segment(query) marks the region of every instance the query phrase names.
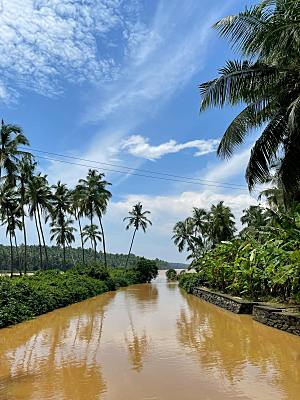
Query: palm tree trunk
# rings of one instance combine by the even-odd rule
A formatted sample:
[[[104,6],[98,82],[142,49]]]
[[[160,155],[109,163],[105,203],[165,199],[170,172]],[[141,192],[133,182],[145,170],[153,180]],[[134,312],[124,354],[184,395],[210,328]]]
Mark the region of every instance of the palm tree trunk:
[[[36,217],[36,212],[35,210],[34,215],[35,223],[37,231],[38,237],[39,246],[40,260],[40,268],[42,269],[43,260],[42,259],[42,252],[41,239],[39,230],[38,226],[37,215]]]
[[[80,218],[78,215],[78,220],[80,235],[81,240],[82,254],[82,259],[84,265],[85,261],[84,245],[82,233],[82,230]]]
[[[13,270],[14,264],[13,251],[12,236],[12,234],[10,230],[9,230],[10,246],[11,263],[11,267],[10,276],[12,279],[13,275]]]
[[[94,259],[96,263],[97,253],[97,247],[96,240],[94,237]]]
[[[24,205],[25,201],[24,197],[24,183],[22,179],[21,184],[21,192],[22,210],[22,225],[23,229],[24,245],[24,272],[26,275],[27,271],[27,238],[25,222],[25,218]]]
[[[101,217],[99,215],[98,219],[99,217],[99,223],[101,228],[102,236],[103,245],[104,261],[105,266],[107,269],[107,261],[106,252],[105,239],[103,226]]]
[[[128,263],[132,248],[135,237],[135,236],[137,229],[135,228],[131,242],[131,243],[128,255],[126,261],[125,269],[126,268],[127,268]]]
[[[20,262],[20,260],[18,248],[17,240],[15,232],[14,233],[14,239],[16,251],[16,257],[17,261],[18,269],[20,273],[20,277],[22,274]]]
[[[63,261],[65,267],[66,265],[66,252],[65,243],[63,243]]]
[[[46,264],[48,268],[49,266],[49,262],[47,250],[46,246],[45,239],[42,227],[41,220],[40,211],[39,206],[37,207],[38,219],[40,228],[43,244],[44,249],[46,258]]]

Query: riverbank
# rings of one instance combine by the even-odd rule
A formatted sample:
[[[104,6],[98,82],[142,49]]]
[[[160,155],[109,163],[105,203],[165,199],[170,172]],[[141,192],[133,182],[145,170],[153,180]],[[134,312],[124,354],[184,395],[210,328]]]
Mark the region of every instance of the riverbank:
[[[251,315],[254,320],[274,328],[282,330],[295,335],[300,336],[300,305],[291,305],[279,303],[262,302],[246,299],[217,291],[211,289],[206,287],[200,286],[198,274],[190,274],[192,275],[179,277],[179,285],[189,293],[217,306],[237,314],[246,314]]]
[[[5,277],[0,277],[0,328],[16,324],[54,310],[101,294],[110,291],[133,284],[150,282],[157,274],[157,268],[156,263],[148,260],[142,259],[131,269],[117,268],[113,268],[107,269],[100,265],[80,266],[75,267],[63,273],[58,270],[54,270],[40,271],[32,276],[27,276],[17,277],[12,279]]]

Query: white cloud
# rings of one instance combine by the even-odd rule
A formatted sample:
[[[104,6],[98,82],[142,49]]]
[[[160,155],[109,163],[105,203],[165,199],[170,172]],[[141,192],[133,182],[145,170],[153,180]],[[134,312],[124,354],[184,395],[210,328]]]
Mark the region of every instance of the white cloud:
[[[16,97],[16,93],[8,88],[27,89],[51,96],[60,93],[61,89],[60,83],[63,79],[72,82],[111,80],[118,74],[118,66],[116,60],[110,56],[108,49],[110,42],[106,35],[110,32],[118,29],[121,33],[125,29],[129,30],[136,17],[133,12],[126,12],[130,5],[135,4],[135,0],[89,0],[82,2],[70,0],[0,0],[0,51],[1,55],[0,64],[1,76],[6,88],[0,90],[0,99],[7,102]],[[127,44],[125,40],[124,45],[124,53]],[[102,49],[102,55],[98,48]]]
[[[210,153],[215,152],[220,141],[215,139],[199,140],[194,140],[183,143],[179,143],[172,139],[164,143],[155,146],[149,144],[149,139],[144,137],[140,135],[133,135],[123,140],[119,147],[119,150],[125,150],[132,155],[150,160],[154,160],[159,159],[165,155],[179,152],[185,149],[197,149],[193,156],[199,156]]]
[[[153,21],[148,27],[139,29],[139,33],[129,36],[130,57],[121,77],[114,85],[102,85],[89,106],[89,110],[86,119],[93,121],[113,119],[120,115],[127,120],[132,119],[140,121],[144,119],[146,113],[152,113],[190,80],[193,75],[203,67],[208,43],[212,33],[211,26],[219,17],[228,5],[214,9],[204,9],[200,2],[189,0],[182,1],[178,0],[160,0]]]
[[[251,147],[237,153],[233,155],[230,159],[221,161],[207,172],[204,179],[219,181],[223,181],[229,178],[232,178],[238,175],[245,175],[246,167],[248,163],[251,151]]]
[[[90,100],[83,121],[88,122],[101,120],[102,128],[94,132],[93,140],[75,153],[83,158],[92,159],[103,162],[109,162],[108,141],[110,148],[118,148],[123,139],[138,129],[139,125],[149,118],[173,95],[189,81],[195,73],[203,68],[207,46],[209,42],[211,32],[210,25],[225,11],[221,7],[204,10],[200,3],[192,0],[181,1],[177,0],[170,1],[160,0],[154,19],[147,27],[134,27],[135,31],[132,38],[128,32],[128,62],[116,82],[101,84],[94,94],[89,95]],[[77,168],[66,169],[64,165],[55,165],[56,176],[67,182],[73,182],[81,176]],[[140,166],[133,163],[132,168]]]

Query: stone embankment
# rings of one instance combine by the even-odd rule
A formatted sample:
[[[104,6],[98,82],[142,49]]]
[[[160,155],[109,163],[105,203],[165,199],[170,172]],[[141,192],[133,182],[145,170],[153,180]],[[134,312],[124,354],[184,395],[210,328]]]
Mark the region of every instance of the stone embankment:
[[[278,329],[300,336],[300,309],[297,305],[293,307],[280,305],[272,305],[265,303],[247,301],[241,298],[218,292],[216,292],[204,287],[196,287],[193,291],[194,295],[225,309],[238,314],[248,314],[252,315],[253,319],[259,322]]]

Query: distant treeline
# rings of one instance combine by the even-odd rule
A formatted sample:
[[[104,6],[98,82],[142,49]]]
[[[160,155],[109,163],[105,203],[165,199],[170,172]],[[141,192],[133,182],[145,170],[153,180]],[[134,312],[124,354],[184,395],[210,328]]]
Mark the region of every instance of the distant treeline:
[[[49,265],[51,268],[64,269],[68,269],[79,263],[82,263],[82,249],[70,247],[71,248],[66,249],[66,265],[64,266],[62,262],[63,256],[63,249],[56,246],[47,246],[47,250],[49,261]],[[35,245],[27,247],[27,255],[28,271],[35,271],[40,269],[39,246]],[[10,246],[0,245],[0,271],[10,271]],[[127,254],[111,254],[107,253],[107,260],[108,266],[115,268],[116,267],[124,267],[126,263]],[[18,248],[18,254],[14,253],[14,270],[16,271],[23,270],[24,253],[25,247],[21,244]],[[158,269],[178,268],[182,268],[184,264],[179,264],[169,263],[166,261],[155,259]],[[88,263],[94,262],[94,250],[90,249],[85,249],[85,262]],[[140,258],[131,253],[128,262],[128,267],[133,267]],[[104,257],[102,252],[97,252],[98,261],[104,262]],[[43,266],[44,270],[49,267],[44,259]]]

